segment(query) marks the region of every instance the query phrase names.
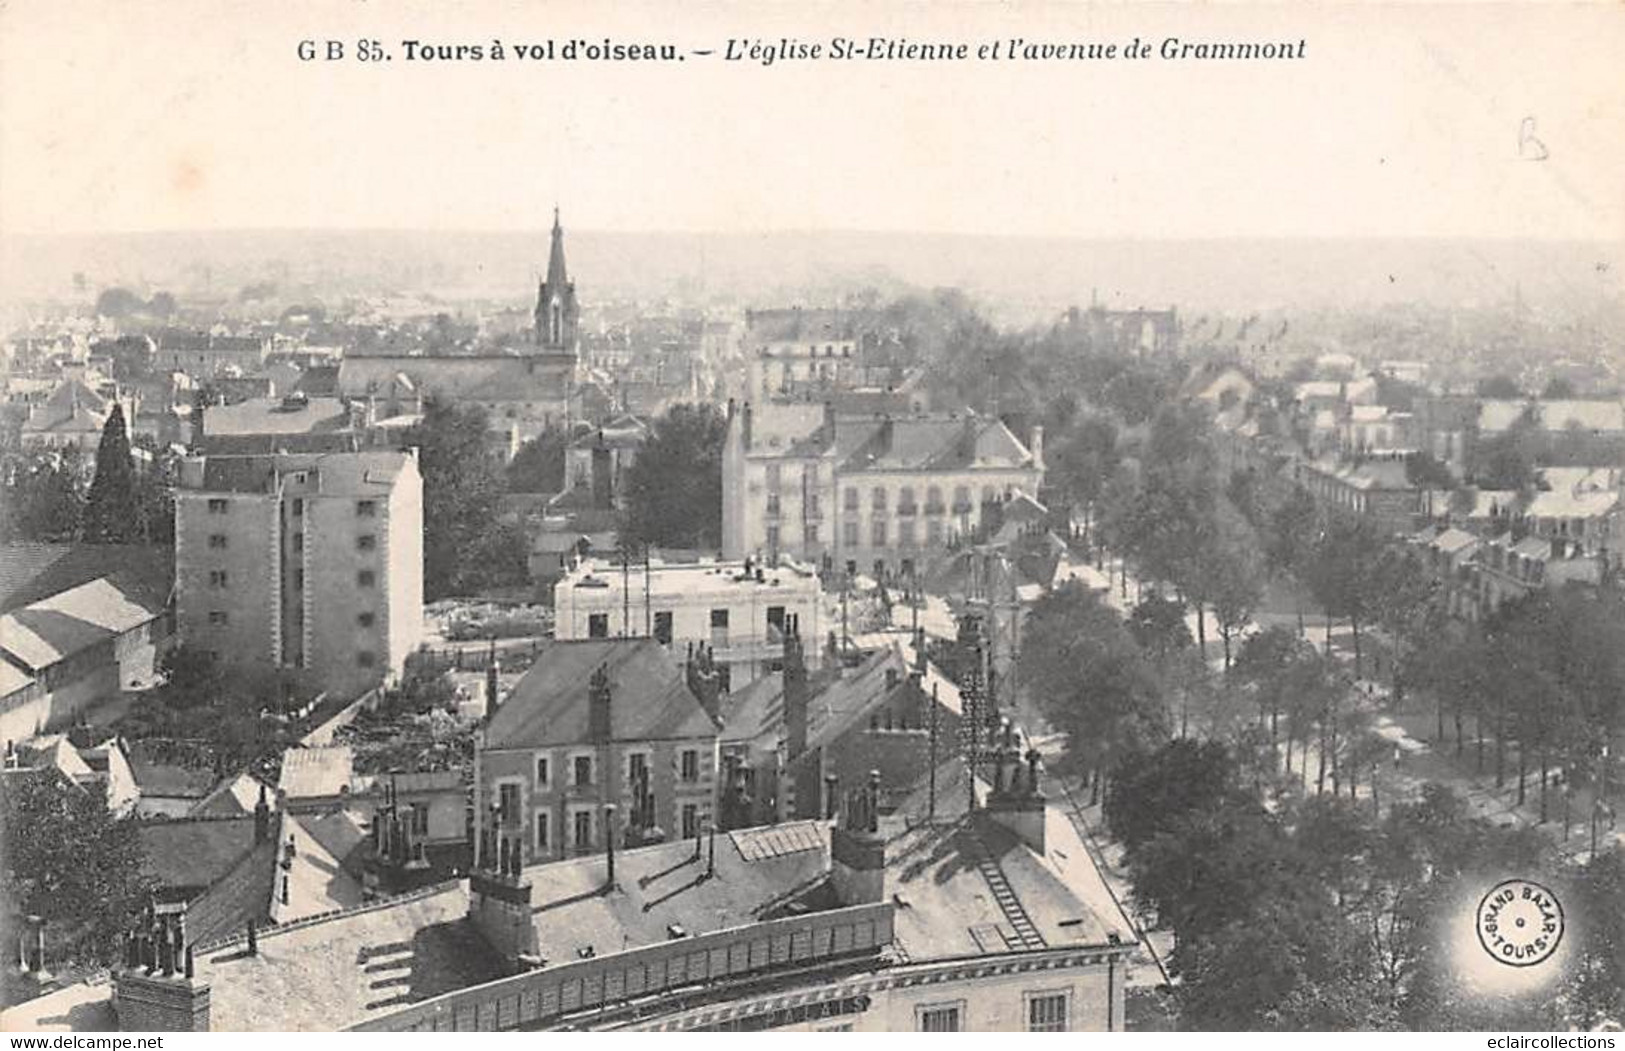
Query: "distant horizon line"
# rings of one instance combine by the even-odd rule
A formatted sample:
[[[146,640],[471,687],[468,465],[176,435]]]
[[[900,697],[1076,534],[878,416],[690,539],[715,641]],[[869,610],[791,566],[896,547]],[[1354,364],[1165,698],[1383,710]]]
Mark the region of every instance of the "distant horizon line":
[[[1191,243],[1196,242],[1410,242],[1421,243],[1458,242],[1625,245],[1625,234],[1616,237],[1494,234],[1407,234],[1387,233],[1140,235],[1135,234],[995,233],[910,229],[865,229],[830,227],[783,228],[753,231],[714,229],[629,229],[573,227],[565,223],[565,233],[627,237],[904,237],[999,241]],[[171,227],[138,229],[0,231],[0,242],[9,239],[77,239],[198,236],[304,235],[527,236],[548,237],[550,224],[534,228],[520,227],[306,226]]]

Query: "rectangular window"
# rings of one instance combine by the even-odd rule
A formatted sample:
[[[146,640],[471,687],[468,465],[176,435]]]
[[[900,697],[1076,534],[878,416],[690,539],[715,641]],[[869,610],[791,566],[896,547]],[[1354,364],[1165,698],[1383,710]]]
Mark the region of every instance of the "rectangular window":
[[[292,513],[293,517],[302,517],[304,509],[304,502],[303,498],[295,498],[292,502]]]
[[[358,586],[366,588],[374,587],[376,583],[376,576],[374,571],[370,570],[360,570],[357,575],[357,582]]]
[[[375,622],[375,614],[370,611],[366,611],[357,614],[357,623],[360,627],[369,628],[373,626]]]
[[[588,623],[588,637],[595,639],[607,638],[609,633],[608,614],[602,613],[589,614]]]
[[[1066,993],[1027,994],[1027,1031],[1032,1032],[1064,1032],[1069,1030],[1068,1019],[1068,1005]]]
[[[843,523],[842,528],[842,536],[843,544],[848,547],[856,547],[859,543],[859,523],[856,521],[848,521]]]
[[[935,546],[942,544],[944,536],[944,525],[940,519],[932,519],[927,522],[926,529],[927,544]]]
[[[699,752],[694,749],[686,749],[681,753],[680,762],[680,777],[685,782],[696,782],[699,778]]]
[[[411,832],[415,836],[427,836],[428,830],[429,806],[425,803],[413,803],[409,805],[411,810],[410,821]]]
[[[357,502],[356,508],[358,517],[375,517],[377,508],[376,501],[372,500],[362,500]]]
[[[301,532],[292,533],[292,550],[297,553],[303,551],[304,547],[304,534]]]
[[[229,505],[229,500],[218,498],[212,498],[207,501],[208,512],[212,514],[223,514],[227,513]]]
[[[777,492],[781,487],[781,466],[775,463],[766,465],[765,472],[766,488],[771,492]]]
[[[575,786],[580,787],[590,786],[593,782],[593,761],[591,756],[578,756],[573,759],[573,782]]]
[[[915,523],[911,520],[904,520],[899,523],[898,540],[899,544],[904,547],[913,547],[915,543]]]
[[[357,653],[357,666],[364,668],[370,668],[374,666],[376,660],[375,655],[372,651],[363,650]]]
[[[698,806],[692,803],[685,803],[682,808],[682,838],[687,839],[696,837],[699,833]]]
[[[208,615],[208,620],[211,625],[226,625],[229,621],[229,614],[225,611],[210,611]]]
[[[819,526],[815,523],[808,523],[805,527],[805,537],[807,545],[815,545],[819,543]]]
[[[871,547],[885,547],[887,542],[887,528],[885,520],[876,518],[871,522]]]
[[[884,488],[877,487],[873,489],[871,494],[873,511],[880,512],[885,512],[887,505],[887,494]]]
[[[509,782],[498,785],[498,822],[505,827],[510,827],[519,820],[519,784]]]
[[[372,551],[376,549],[377,545],[377,539],[375,535],[371,534],[363,534],[357,537],[357,549],[361,551]]]
[[[212,588],[225,588],[229,586],[228,581],[228,572],[224,570],[212,570],[209,574],[209,583]]]
[[[851,512],[855,512],[859,510],[859,494],[856,487],[845,487],[843,494],[843,505],[846,511]]]
[[[549,759],[545,755],[535,759],[536,783],[539,788],[549,788],[550,772]]]
[[[766,546],[771,551],[778,551],[781,541],[781,530],[779,525],[775,524],[768,524],[766,527]]]
[[[536,828],[536,853],[544,853],[550,849],[549,830],[549,814],[545,810],[537,813]]]
[[[292,582],[294,590],[302,590],[304,586],[304,572],[303,568],[296,568],[293,573]]]
[[[592,811],[582,810],[574,813],[574,847],[579,850],[586,850],[592,848]]]
[[[921,1006],[918,1010],[918,1032],[961,1032],[961,1008],[959,1004]]]
[[[774,518],[781,516],[781,506],[779,494],[774,493],[770,493],[766,499],[765,513],[767,517]]]
[[[228,545],[228,540],[226,534],[211,534],[209,538],[208,545],[211,549],[225,549]]]
[[[713,609],[710,612],[710,626],[714,629],[720,628],[725,630],[729,625],[729,610],[725,608]]]
[[[673,615],[671,611],[662,611],[654,613],[653,624],[654,637],[664,645],[670,645],[673,640]]]
[[[784,605],[769,606],[766,611],[766,623],[771,632],[784,633],[786,612]]]

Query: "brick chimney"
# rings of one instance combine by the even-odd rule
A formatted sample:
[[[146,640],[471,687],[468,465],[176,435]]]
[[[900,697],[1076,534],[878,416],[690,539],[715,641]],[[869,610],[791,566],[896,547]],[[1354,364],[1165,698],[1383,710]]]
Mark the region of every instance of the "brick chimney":
[[[684,669],[685,681],[689,689],[709,715],[715,720],[720,718],[721,678],[715,664],[713,650],[702,642],[698,647],[691,645]]]
[[[495,712],[500,703],[499,692],[499,682],[500,664],[495,652],[494,641],[486,674],[486,715]]]
[[[844,811],[831,830],[831,885],[842,906],[879,903],[884,900],[885,844],[879,833],[878,820],[880,772],[872,770],[867,784],[850,791],[846,797]]]
[[[607,666],[601,664],[591,678],[588,691],[588,727],[590,740],[596,743],[607,743],[612,735],[611,705],[612,701],[612,692],[607,673]]]
[[[120,1032],[205,1032],[210,1030],[210,985],[196,978],[193,952],[186,936],[183,912],[158,913],[151,905],[136,931],[125,934],[123,966],[114,972],[114,1003]]]
[[[804,753],[807,747],[809,690],[807,670],[803,658],[803,645],[798,635],[787,635],[784,641],[783,696],[785,723],[787,760],[792,761]]]
[[[1046,800],[1039,788],[1039,752],[1030,748],[1023,755],[1016,733],[1006,719],[992,763],[993,785],[986,802],[985,812],[988,817],[1010,831],[1040,855],[1045,852]]]
[[[254,842],[258,844],[266,841],[270,834],[270,808],[268,803],[266,787],[263,782],[259,784],[257,803],[254,808]]]

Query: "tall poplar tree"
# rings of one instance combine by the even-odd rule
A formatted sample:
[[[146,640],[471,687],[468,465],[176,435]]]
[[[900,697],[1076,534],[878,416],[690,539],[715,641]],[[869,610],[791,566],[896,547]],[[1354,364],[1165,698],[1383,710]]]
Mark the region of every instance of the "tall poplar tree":
[[[142,519],[136,496],[133,460],[122,406],[115,404],[104,428],[97,452],[95,472],[86,502],[83,535],[86,542],[101,544],[131,543],[139,539]]]

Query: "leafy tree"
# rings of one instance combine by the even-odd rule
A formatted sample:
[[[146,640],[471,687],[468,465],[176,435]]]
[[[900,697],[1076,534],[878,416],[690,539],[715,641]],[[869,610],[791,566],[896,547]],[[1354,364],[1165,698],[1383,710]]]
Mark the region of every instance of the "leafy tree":
[[[424,587],[427,600],[468,593],[485,574],[479,558],[488,553],[487,536],[498,519],[499,500],[504,488],[501,467],[487,445],[488,418],[483,408],[430,398],[425,406],[424,418],[407,432],[405,444],[418,446],[424,493]]]
[[[1430,453],[1424,450],[1409,456],[1406,461],[1406,476],[1408,483],[1418,488],[1429,489],[1450,490],[1455,488],[1456,481],[1449,468]]]
[[[1302,579],[1313,561],[1315,544],[1318,534],[1318,511],[1312,498],[1302,487],[1294,487],[1286,498],[1271,511],[1265,535],[1265,565],[1276,580]],[[1304,632],[1302,602],[1297,607],[1298,629],[1301,636]]]
[[[1046,720],[1067,738],[1067,759],[1095,773],[1111,769],[1117,756],[1127,750],[1167,739],[1167,716],[1158,678],[1116,614],[1080,583],[1073,581],[1037,599],[1025,622],[1018,664],[1018,677]]]
[[[1058,441],[1051,441],[1045,453],[1047,482],[1065,494],[1068,499],[1088,512],[1101,499],[1108,481],[1116,472],[1121,462],[1117,430],[1110,420],[1100,415],[1090,414],[1061,434]]]
[[[0,502],[8,539],[48,542],[68,542],[78,539],[84,508],[83,458],[76,446],[33,456],[7,458],[4,500]]]
[[[104,289],[98,296],[95,308],[98,316],[112,318],[122,318],[138,312],[143,308],[144,304],[140,297],[128,289],[120,287]]]
[[[128,543],[139,539],[142,519],[136,498],[134,468],[122,406],[115,404],[104,426],[96,457],[95,472],[86,501],[83,523],[83,537],[86,542],[102,544]]]
[[[0,821],[6,846],[6,864],[0,868],[0,898],[10,915],[25,914],[43,916],[47,925],[47,949],[53,970],[62,959],[83,966],[105,965],[116,961],[120,936],[147,901],[153,886],[142,874],[142,851],[135,824],[112,817],[99,785],[81,787],[55,774],[54,769],[7,778],[5,792],[0,794]]]
[[[1340,617],[1349,620],[1353,634],[1355,675],[1359,676],[1361,667],[1361,624],[1369,619],[1372,604],[1371,575],[1381,549],[1382,539],[1368,518],[1350,514],[1334,514],[1328,520],[1313,550],[1313,559],[1306,568],[1305,578],[1311,592],[1328,617],[1327,635],[1329,641],[1331,621]]]
[[[1526,411],[1505,430],[1480,441],[1474,455],[1475,481],[1480,488],[1496,490],[1532,491],[1536,486],[1540,444],[1539,425],[1530,412]]]
[[[1158,594],[1152,594],[1145,597],[1130,611],[1127,626],[1136,643],[1154,660],[1161,662],[1194,643],[1185,619],[1184,607],[1176,601]]]
[[[563,428],[550,426],[523,444],[506,469],[507,487],[510,492],[523,493],[556,493],[562,491],[565,485],[566,450],[569,444],[569,437]]]
[[[1212,545],[1198,570],[1203,580],[1203,590],[1212,607],[1217,628],[1223,642],[1225,669],[1230,668],[1232,659],[1232,643],[1251,621],[1254,613],[1263,599],[1264,569],[1257,539],[1245,520],[1226,503],[1221,503]]]
[[[721,464],[727,424],[719,410],[709,405],[675,405],[657,420],[626,477],[626,504],[620,528],[623,538],[633,543],[675,547],[716,547],[721,539]]]
[[[1126,756],[1113,778],[1112,789],[1105,800],[1104,815],[1114,838],[1132,851],[1158,835],[1172,832],[1178,821],[1193,811],[1225,805],[1236,788],[1237,764],[1225,745],[1216,741],[1201,742],[1183,738],[1170,741],[1149,754]]]
[[[1476,394],[1482,398],[1507,400],[1520,398],[1524,395],[1515,380],[1504,374],[1496,374],[1480,379],[1475,386]]]
[[[174,295],[166,291],[159,291],[153,295],[146,307],[148,313],[160,318],[169,318],[177,312],[178,306]]]

